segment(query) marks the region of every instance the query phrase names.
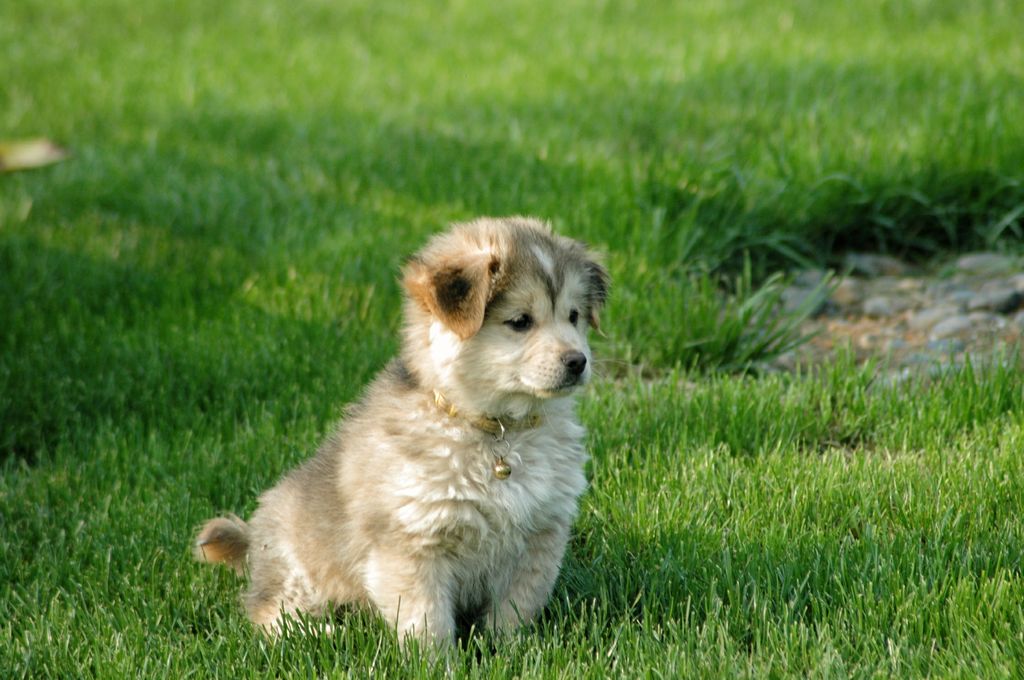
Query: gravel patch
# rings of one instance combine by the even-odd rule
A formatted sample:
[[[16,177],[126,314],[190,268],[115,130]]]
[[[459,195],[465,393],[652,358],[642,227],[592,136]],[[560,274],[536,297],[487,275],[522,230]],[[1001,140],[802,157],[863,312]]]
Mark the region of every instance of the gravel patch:
[[[1000,253],[981,252],[963,255],[944,265],[920,270],[892,257],[859,253],[848,255],[843,263],[849,274],[838,281],[828,297],[817,306],[817,315],[806,322],[803,330],[814,337],[801,348],[780,357],[766,368],[773,370],[791,370],[798,365],[830,362],[842,348],[849,348],[858,361],[881,360],[887,382],[897,382],[921,372],[933,375],[947,367],[1021,355],[1024,344],[1024,258]],[[784,296],[788,308],[794,309],[797,301],[805,302],[826,272],[810,269],[797,275]]]

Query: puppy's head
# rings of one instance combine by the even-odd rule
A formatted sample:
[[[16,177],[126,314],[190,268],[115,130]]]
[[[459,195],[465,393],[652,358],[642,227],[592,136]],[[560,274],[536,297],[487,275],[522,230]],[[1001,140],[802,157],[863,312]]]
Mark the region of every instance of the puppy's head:
[[[429,386],[459,395],[461,408],[500,409],[508,401],[545,399],[566,395],[587,382],[593,369],[586,331],[598,325],[598,315],[607,295],[608,275],[595,256],[577,241],[554,235],[546,224],[529,218],[482,219],[458,225],[434,239],[405,266],[403,282],[407,293],[405,358],[421,379],[438,384]]]

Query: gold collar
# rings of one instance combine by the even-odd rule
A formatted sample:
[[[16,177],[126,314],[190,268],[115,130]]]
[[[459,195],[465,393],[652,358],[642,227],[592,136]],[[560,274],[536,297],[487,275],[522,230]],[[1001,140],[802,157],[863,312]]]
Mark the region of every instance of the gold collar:
[[[507,418],[500,418],[483,415],[463,417],[475,427],[494,436],[500,440],[504,439],[504,433],[508,431],[518,431],[534,429],[542,423],[542,417],[538,414],[533,414],[519,419]],[[457,408],[439,391],[435,389],[433,393],[435,405],[451,417],[455,418],[461,415]]]

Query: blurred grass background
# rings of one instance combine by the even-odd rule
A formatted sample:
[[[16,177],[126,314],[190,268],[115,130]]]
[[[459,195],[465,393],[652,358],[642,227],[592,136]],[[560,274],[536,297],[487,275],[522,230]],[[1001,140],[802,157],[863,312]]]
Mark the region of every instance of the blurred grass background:
[[[74,157],[49,169],[0,176],[0,521],[3,537],[3,660],[30,674],[106,674],[109,669],[217,671],[219,658],[236,659],[245,673],[338,669],[320,654],[342,644],[358,669],[382,636],[366,621],[333,642],[297,642],[296,657],[245,638],[230,577],[196,570],[185,555],[192,525],[215,510],[250,510],[257,493],[314,447],[327,425],[396,349],[400,260],[449,222],[482,214],[534,214],[607,252],[615,286],[597,350],[608,379],[640,372],[659,381],[651,391],[631,379],[599,382],[585,414],[594,431],[596,492],[584,510],[579,551],[608,573],[572,565],[545,635],[517,642],[522,672],[595,667],[589,644],[614,657],[619,615],[634,669],[665,663],[674,650],[687,649],[693,672],[752,674],[768,669],[933,673],[1007,669],[1019,642],[1020,553],[1014,506],[990,495],[1019,490],[1018,466],[992,427],[1019,441],[1020,377],[1013,371],[953,380],[960,405],[993,391],[1006,397],[983,413],[947,414],[948,394],[934,386],[918,420],[898,396],[864,397],[862,410],[800,378],[780,393],[785,380],[715,377],[692,402],[673,375],[748,367],[795,342],[794,319],[769,315],[782,284],[776,270],[834,264],[846,250],[882,250],[913,259],[974,248],[1019,249],[1024,209],[1024,8],[1015,1],[693,2],[260,2],[21,0],[0,4],[0,137],[48,136],[71,148]],[[778,530],[807,549],[786,563],[784,541],[745,571],[752,590],[721,596],[740,579],[722,556],[771,529],[785,494],[842,514],[865,493],[864,523],[877,525],[886,502],[915,518],[863,545],[896,556],[930,526],[940,547],[919,565],[879,567],[894,584],[885,617],[844,620],[865,592],[838,538],[824,557],[812,555],[816,534],[782,520]],[[706,524],[707,540],[726,535],[724,551],[699,550],[718,580],[691,580],[684,590],[654,588],[664,608],[579,612],[611,598],[639,597],[636,584],[694,547],[687,534]],[[699,494],[718,464],[725,479],[758,480],[780,466],[808,483],[760,488],[741,511],[727,499],[699,520],[678,490]],[[640,518],[617,514],[615,497],[666,505],[678,531],[649,534]],[[926,496],[932,487],[989,510],[991,520],[957,524]],[[779,561],[817,583],[788,611],[792,589],[771,586]],[[787,420],[789,398],[820,415],[837,404],[867,420]],[[925,595],[997,573],[1006,581],[983,581],[953,610]],[[629,542],[602,543],[600,518],[614,516],[618,531],[651,538],[650,551],[633,552]],[[867,422],[881,434],[880,456],[846,467]],[[937,575],[981,544],[994,555],[988,567]],[[945,478],[953,452],[1002,451],[986,469],[965,461]],[[742,536],[730,533],[735,511],[759,528]],[[834,384],[860,384],[856,368],[838,367]],[[639,478],[627,474],[638,448],[650,444]],[[499,661],[485,655],[474,673],[501,675]],[[909,645],[908,658],[881,642],[896,622],[896,649]],[[936,616],[914,628],[912,613],[921,606]],[[402,657],[390,649],[383,667],[402,668]],[[564,618],[577,631],[559,646]],[[753,609],[715,609],[740,598]],[[672,424],[697,419],[685,438]],[[819,469],[815,455],[840,447]],[[908,491],[891,501],[888,483]],[[662,632],[676,645],[656,650]],[[843,587],[826,585],[826,567]]]
[[[739,323],[720,323],[716,290],[733,281],[748,257],[755,280],[779,267],[830,263],[842,248],[879,249],[922,258],[948,248],[997,247],[1020,236],[1024,195],[1024,111],[1020,6],[1012,2],[704,3],[418,3],[413,6],[376,2],[101,2],[23,2],[4,5],[0,31],[5,86],[0,91],[0,127],[9,138],[45,134],[74,149],[75,159],[44,172],[8,175],[0,186],[3,362],[4,400],[3,450],[52,444],[52,434],[91,414],[150,409],[142,395],[168,389],[189,406],[230,398],[231,386],[281,395],[265,373],[296,375],[298,384],[324,374],[324,385],[359,384],[392,350],[397,310],[396,265],[446,222],[482,214],[534,213],[608,251],[617,289],[608,316],[607,365],[738,367],[778,349]],[[167,379],[153,366],[178,364]],[[274,344],[304,349],[279,355]]]

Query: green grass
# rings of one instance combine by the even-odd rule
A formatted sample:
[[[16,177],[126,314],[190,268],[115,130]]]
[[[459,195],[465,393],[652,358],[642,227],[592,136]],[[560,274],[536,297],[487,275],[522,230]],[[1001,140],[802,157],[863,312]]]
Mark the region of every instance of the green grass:
[[[46,170],[0,176],[0,676],[195,676],[442,675],[415,656],[404,655],[374,617],[354,611],[334,636],[263,642],[244,622],[233,575],[192,564],[187,549],[195,524],[216,511],[250,512],[258,493],[311,451],[336,415],[395,350],[399,298],[395,275],[402,259],[448,221],[484,214],[535,213],[606,251],[615,287],[597,347],[604,373],[581,408],[591,430],[592,482],[555,600],[537,626],[507,641],[474,636],[451,668],[477,675],[1013,676],[1024,661],[1021,508],[1024,378],[1016,367],[968,372],[890,392],[848,361],[817,375],[752,378],[714,372],[741,370],[794,342],[791,318],[773,318],[778,268],[834,262],[846,248],[878,248],[922,259],[951,248],[1018,248],[1024,219],[1024,59],[1018,2],[757,2],[625,3],[162,2],[23,0],[0,4],[0,138],[48,135],[73,149],[73,158]]]
[[[875,387],[870,372],[844,364],[812,378],[712,378],[687,386],[677,374],[652,383],[598,384],[582,412],[593,428],[592,482],[555,600],[537,626],[507,641],[477,636],[451,663],[482,676],[683,675],[930,675],[1011,676],[1023,662],[1024,532],[1018,516],[1024,489],[1024,376],[1017,367],[955,374],[908,392]],[[252,509],[256,491],[302,457],[318,436],[318,423],[263,410],[230,426],[198,419],[190,428],[155,435],[134,421],[103,428],[76,446],[62,446],[37,466],[10,465],[1,498],[4,521],[4,662],[35,674],[123,676],[145,668],[153,674],[306,675],[337,672],[441,675],[440,669],[402,654],[384,627],[365,612],[348,613],[337,634],[324,638],[296,633],[266,644],[248,625],[237,600],[240,584],[231,573],[190,564],[186,545],[192,525],[220,508]]]

